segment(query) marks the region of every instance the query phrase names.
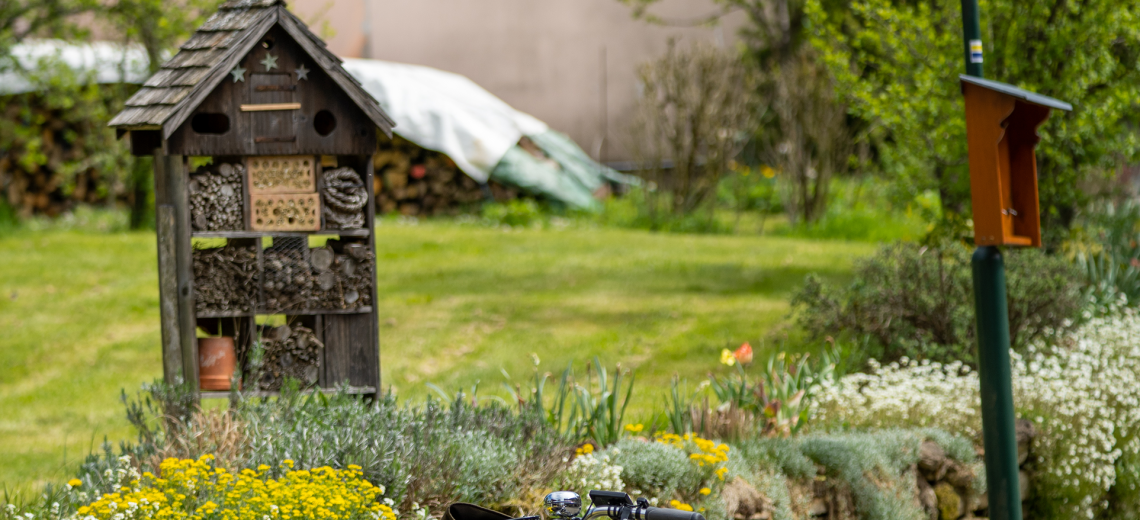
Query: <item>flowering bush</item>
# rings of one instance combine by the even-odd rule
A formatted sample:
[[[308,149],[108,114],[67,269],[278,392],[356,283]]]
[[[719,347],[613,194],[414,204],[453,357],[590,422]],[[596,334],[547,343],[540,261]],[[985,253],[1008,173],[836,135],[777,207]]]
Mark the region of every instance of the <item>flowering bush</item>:
[[[652,504],[663,503],[675,509],[704,511],[703,504],[718,500],[713,491],[722,488],[727,472],[729,446],[692,435],[659,434],[652,440],[644,438],[626,438],[598,454],[582,449],[572,463],[568,474],[572,476],[573,487],[584,491],[589,489],[628,490],[635,496],[645,494]],[[616,474],[604,479],[597,476],[616,468]],[[600,487],[589,487],[588,482],[597,482]],[[618,487],[606,487],[602,484],[617,484]]]
[[[167,459],[161,463],[159,476],[146,472],[141,475],[133,474],[128,485],[115,492],[105,494],[90,504],[78,508],[76,517],[80,520],[302,520],[397,520],[391,507],[376,500],[385,491],[361,478],[360,468],[354,465],[342,471],[325,466],[311,470],[292,470],[293,462],[287,459],[276,469],[263,465],[254,470],[247,469],[235,474],[212,464],[213,456],[205,455],[198,459]],[[272,473],[281,473],[279,478],[271,478]],[[68,484],[77,484],[78,478]]]
[[[612,462],[610,454],[595,454],[592,449],[592,445],[586,444],[591,449],[578,451],[578,455],[571,461],[561,483],[569,489],[592,490],[624,490],[625,485],[621,478],[623,467]],[[614,448],[614,453],[621,453],[618,449]]]
[[[724,464],[728,461],[728,453],[730,449],[728,445],[701,438],[692,433],[682,436],[669,433],[658,434],[656,439],[657,443],[669,445],[689,453],[689,459],[699,467],[706,468],[710,475],[715,475],[719,480],[724,481],[727,468]]]
[[[1051,348],[1039,344],[1027,346],[1024,356],[1012,352],[1014,398],[1020,415],[1035,422],[1040,432],[1033,450],[1038,462],[1033,501],[1035,512],[1043,517],[1070,518],[1078,515],[1090,518],[1105,510],[1140,511],[1140,494],[1132,470],[1140,460],[1140,386],[1135,383],[1140,370],[1140,317],[1129,310],[1119,317],[1093,319]],[[846,425],[855,427],[934,426],[980,438],[980,406],[978,374],[960,364],[918,363],[904,359],[885,367],[875,366],[870,374],[852,374],[836,382],[825,382],[813,405],[815,419],[826,425]]]

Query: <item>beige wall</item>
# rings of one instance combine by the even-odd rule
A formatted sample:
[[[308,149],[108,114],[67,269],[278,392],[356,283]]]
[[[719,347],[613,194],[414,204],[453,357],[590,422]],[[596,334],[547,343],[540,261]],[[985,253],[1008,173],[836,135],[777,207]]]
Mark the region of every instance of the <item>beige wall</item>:
[[[336,33],[327,40],[332,51],[345,57],[363,57],[424,65],[463,74],[515,107],[538,118],[575,139],[593,157],[604,149],[603,160],[625,160],[621,145],[623,130],[637,93],[636,65],[664,54],[670,36],[682,43],[699,40],[733,46],[742,15],[731,15],[717,28],[689,28],[654,26],[631,18],[630,9],[616,0],[336,0],[292,0],[291,7],[318,32],[325,21]],[[674,20],[691,20],[716,11],[712,0],[666,0],[653,11]]]

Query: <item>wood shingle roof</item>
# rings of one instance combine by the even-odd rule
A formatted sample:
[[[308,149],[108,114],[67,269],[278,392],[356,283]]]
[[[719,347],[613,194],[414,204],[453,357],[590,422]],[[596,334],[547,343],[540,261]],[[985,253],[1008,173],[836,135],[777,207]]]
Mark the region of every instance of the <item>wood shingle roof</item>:
[[[375,99],[362,88],[359,82],[343,69],[340,59],[326,49],[325,43],[285,8],[283,0],[228,0],[182,45],[178,53],[162,65],[161,69],[147,80],[142,88],[127,100],[125,108],[112,119],[109,126],[124,130],[163,130],[163,138],[168,138],[274,25],[280,25],[386,135],[390,135],[394,122],[379,106]]]

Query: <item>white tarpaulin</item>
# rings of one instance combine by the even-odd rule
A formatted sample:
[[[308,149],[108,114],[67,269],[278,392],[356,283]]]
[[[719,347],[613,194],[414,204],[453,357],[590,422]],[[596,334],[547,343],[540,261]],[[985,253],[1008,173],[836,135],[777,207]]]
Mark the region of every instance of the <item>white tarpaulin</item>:
[[[41,61],[57,61],[67,65],[71,70],[80,75],[92,74],[95,82],[101,84],[125,83],[142,84],[149,76],[147,55],[140,46],[127,47],[109,42],[71,43],[58,40],[34,40],[15,45],[10,51],[21,69],[33,71],[31,79],[15,69],[0,73],[0,94],[18,94],[32,91],[37,88],[34,78]]]
[[[544,133],[549,129],[546,124],[513,108],[464,76],[426,67],[373,60],[345,59],[344,66],[380,104],[385,111],[396,121],[395,132],[422,147],[445,153],[469,176],[480,182],[486,182],[494,168],[509,150],[516,145],[522,136]]]

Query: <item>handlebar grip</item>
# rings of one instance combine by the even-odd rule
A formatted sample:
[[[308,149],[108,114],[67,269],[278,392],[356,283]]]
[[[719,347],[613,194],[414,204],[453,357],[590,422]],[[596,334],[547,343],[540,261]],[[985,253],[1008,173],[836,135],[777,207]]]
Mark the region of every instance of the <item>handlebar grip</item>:
[[[653,507],[649,507],[645,509],[644,516],[644,520],[705,520],[704,516],[697,512],[685,511],[677,509]]]

